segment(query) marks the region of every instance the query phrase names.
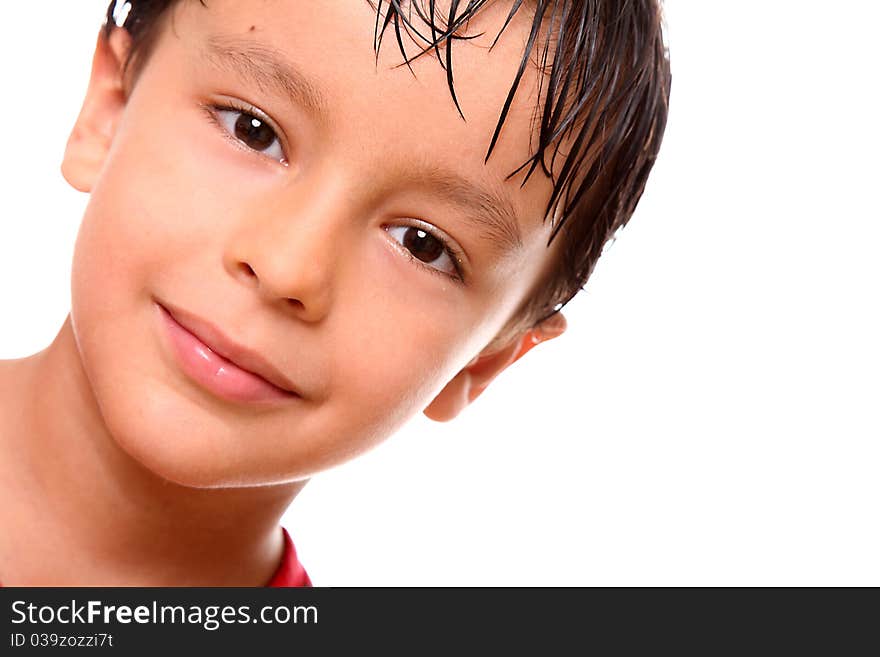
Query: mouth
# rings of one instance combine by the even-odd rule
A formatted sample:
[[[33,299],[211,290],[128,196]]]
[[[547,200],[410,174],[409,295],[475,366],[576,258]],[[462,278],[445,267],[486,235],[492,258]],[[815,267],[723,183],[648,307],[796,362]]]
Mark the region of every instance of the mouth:
[[[162,325],[172,353],[180,368],[188,377],[213,394],[225,400],[248,403],[288,401],[302,397],[290,382],[267,359],[257,352],[241,345],[229,338],[211,323],[185,311],[156,301]]]

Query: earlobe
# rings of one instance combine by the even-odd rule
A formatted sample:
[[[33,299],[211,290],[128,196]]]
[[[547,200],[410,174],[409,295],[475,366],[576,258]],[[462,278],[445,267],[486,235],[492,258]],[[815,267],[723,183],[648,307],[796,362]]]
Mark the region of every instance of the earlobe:
[[[568,326],[563,314],[557,312],[539,325],[519,334],[499,349],[479,354],[449,382],[424,411],[425,416],[433,420],[443,422],[453,419],[468,405],[474,401],[502,371],[517,361],[538,344],[561,335]]]
[[[62,174],[71,186],[80,191],[90,192],[107,156],[126,102],[123,81],[123,68],[130,45],[130,37],[124,29],[114,28],[108,40],[102,31],[98,38],[93,59],[90,79],[84,102],[67,144],[62,165]]]

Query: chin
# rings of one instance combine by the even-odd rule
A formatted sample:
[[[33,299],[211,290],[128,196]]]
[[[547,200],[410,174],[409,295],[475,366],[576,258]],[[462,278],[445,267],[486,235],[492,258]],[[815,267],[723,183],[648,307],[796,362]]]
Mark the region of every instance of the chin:
[[[284,484],[307,479],[322,468],[316,467],[314,450],[306,449],[308,441],[301,436],[288,436],[273,438],[270,430],[260,431],[216,414],[216,410],[156,381],[156,389],[144,396],[125,394],[122,386],[96,391],[106,426],[115,445],[129,458],[152,475],[177,485],[195,489],[237,488]]]
[[[106,428],[115,444],[131,459],[151,474],[169,482],[190,488],[212,488],[242,485],[243,467],[236,455],[242,449],[230,441],[229,431],[205,422],[205,418],[187,417],[181,413],[180,401],[174,403],[166,393],[166,398],[156,395],[141,398],[126,394],[123,389],[105,394],[96,391]]]

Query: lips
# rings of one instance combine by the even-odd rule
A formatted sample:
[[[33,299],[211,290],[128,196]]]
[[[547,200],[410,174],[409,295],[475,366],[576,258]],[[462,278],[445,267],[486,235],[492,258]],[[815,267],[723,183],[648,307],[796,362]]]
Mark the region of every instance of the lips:
[[[181,369],[192,379],[214,394],[224,399],[241,402],[273,402],[302,398],[294,385],[262,355],[230,339],[211,323],[184,310],[157,302],[161,322],[172,353]]]

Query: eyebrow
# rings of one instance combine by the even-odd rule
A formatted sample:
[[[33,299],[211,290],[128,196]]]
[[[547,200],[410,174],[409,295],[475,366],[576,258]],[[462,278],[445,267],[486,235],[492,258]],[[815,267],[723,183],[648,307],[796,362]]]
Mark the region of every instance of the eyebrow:
[[[467,213],[468,217],[482,229],[481,236],[492,243],[498,253],[502,254],[522,249],[522,236],[516,213],[509,198],[458,173],[444,170],[431,166],[407,175],[408,179],[420,186],[430,189],[448,203],[455,205]]]
[[[206,55],[213,64],[256,85],[262,92],[275,92],[287,97],[311,115],[317,122],[326,127],[331,125],[328,99],[313,82],[275,49],[244,38],[225,35],[212,35],[208,40]],[[428,189],[448,203],[460,207],[481,230],[481,237],[492,243],[495,251],[502,254],[522,249],[522,234],[515,210],[508,196],[458,173],[429,165],[414,171],[410,169],[403,172],[403,177],[415,184]]]
[[[256,85],[263,92],[279,92],[304,109],[316,120],[326,126],[328,120],[330,103],[318,88],[302,73],[288,62],[274,49],[247,39],[223,35],[209,36],[205,54],[213,64]]]

